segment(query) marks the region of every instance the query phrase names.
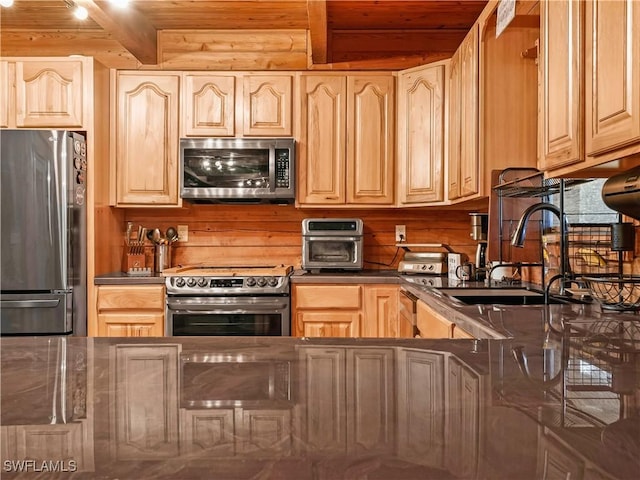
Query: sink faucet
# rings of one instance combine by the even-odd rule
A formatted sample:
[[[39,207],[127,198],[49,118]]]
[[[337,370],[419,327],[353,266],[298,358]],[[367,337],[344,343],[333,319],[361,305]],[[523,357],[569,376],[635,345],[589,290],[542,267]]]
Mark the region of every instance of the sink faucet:
[[[569,226],[568,222],[563,217],[561,210],[555,205],[548,203],[539,203],[531,206],[526,209],[521,216],[511,239],[511,244],[516,247],[523,248],[525,240],[527,224],[531,215],[540,210],[545,210],[554,213],[558,218],[562,224],[561,231],[560,245],[561,257],[561,272],[560,277],[564,279],[569,272],[568,261],[566,236]],[[561,291],[564,291],[564,285],[561,285]]]
[[[523,213],[513,234],[511,244],[516,247],[523,247],[526,235],[526,230],[529,218],[532,214],[540,210],[546,210],[555,214],[561,222],[563,221],[562,214],[559,208],[553,204],[545,203],[538,203],[527,208]],[[568,226],[565,220],[565,226]]]

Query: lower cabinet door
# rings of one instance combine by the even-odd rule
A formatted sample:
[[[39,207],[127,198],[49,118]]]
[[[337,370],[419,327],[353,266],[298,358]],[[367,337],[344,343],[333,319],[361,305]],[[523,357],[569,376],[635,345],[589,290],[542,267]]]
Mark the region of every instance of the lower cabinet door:
[[[206,458],[215,457],[250,456],[257,457],[289,456],[291,452],[291,413],[289,409],[212,408],[195,410],[180,409],[180,446],[181,454]]]
[[[401,458],[417,463],[438,467],[443,467],[444,423],[444,354],[408,349],[400,349],[398,353],[397,380],[398,389],[397,398],[398,446],[398,454]]]
[[[112,405],[113,410],[112,441],[112,452],[117,460],[140,460],[172,457],[178,455],[178,360],[180,345],[123,345],[115,345],[111,352],[111,362],[115,363],[110,370],[113,374]]]

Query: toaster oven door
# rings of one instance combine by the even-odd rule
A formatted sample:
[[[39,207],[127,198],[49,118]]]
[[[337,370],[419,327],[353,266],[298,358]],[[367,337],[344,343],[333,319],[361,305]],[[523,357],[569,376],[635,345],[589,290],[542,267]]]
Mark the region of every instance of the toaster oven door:
[[[362,253],[362,239],[358,236],[306,236],[303,241],[303,263],[302,267],[306,269],[323,268],[328,268],[361,269],[363,264]]]

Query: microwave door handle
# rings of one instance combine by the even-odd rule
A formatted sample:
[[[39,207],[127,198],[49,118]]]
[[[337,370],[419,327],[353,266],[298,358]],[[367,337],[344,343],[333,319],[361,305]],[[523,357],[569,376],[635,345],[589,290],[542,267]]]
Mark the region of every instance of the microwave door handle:
[[[271,192],[275,192],[276,188],[276,169],[275,150],[275,146],[271,145],[269,148],[269,156],[268,160],[269,164],[268,166],[269,178],[269,188]]]

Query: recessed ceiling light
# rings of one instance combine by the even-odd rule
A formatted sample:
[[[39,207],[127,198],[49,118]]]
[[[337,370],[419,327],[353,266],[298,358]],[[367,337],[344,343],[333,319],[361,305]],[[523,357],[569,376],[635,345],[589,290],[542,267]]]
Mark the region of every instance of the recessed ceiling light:
[[[84,20],[88,18],[88,12],[86,8],[82,6],[78,5],[77,5],[73,13],[76,18],[80,20]]]
[[[110,0],[111,3],[115,6],[120,8],[124,8],[128,6],[129,0]]]
[[[13,5],[14,1],[15,0],[0,0],[0,6],[5,7],[10,7]]]

